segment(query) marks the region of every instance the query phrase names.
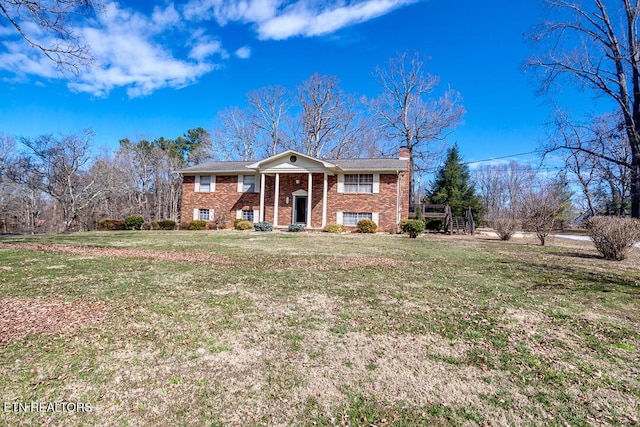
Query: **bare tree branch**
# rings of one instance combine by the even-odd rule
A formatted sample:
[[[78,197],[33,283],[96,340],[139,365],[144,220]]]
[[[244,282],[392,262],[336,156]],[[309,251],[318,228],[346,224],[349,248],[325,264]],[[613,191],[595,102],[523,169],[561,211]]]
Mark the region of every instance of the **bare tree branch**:
[[[579,150],[585,153],[626,167],[630,172],[631,212],[632,217],[640,217],[640,62],[638,30],[638,21],[640,17],[640,0],[545,0],[554,17],[553,21],[544,22],[534,37],[534,41],[544,47],[545,52],[528,60],[528,65],[538,71],[543,91],[551,92],[553,83],[564,80],[579,84],[583,88],[605,96],[614,102],[622,120],[626,137],[617,141],[629,148],[630,156],[628,163],[620,157],[612,156],[582,144],[578,147],[562,143],[562,148]]]
[[[69,72],[76,74],[84,67],[89,65],[94,61],[89,47],[74,30],[73,25],[80,19],[94,16],[96,12],[103,9],[102,0],[43,0],[39,1],[19,0],[0,0],[0,23],[5,19],[29,45],[37,49],[49,59],[54,62],[59,70],[64,73]],[[42,34],[35,35],[25,31],[23,23],[32,22]]]
[[[387,68],[377,68],[375,72],[376,79],[383,90],[383,95],[370,103],[370,107],[379,120],[382,128],[386,130],[388,139],[397,142],[398,146],[406,146],[410,153],[410,198],[413,202],[414,186],[414,173],[417,168],[423,168],[433,160],[433,142],[444,139],[457,125],[462,119],[465,110],[460,103],[460,94],[449,89],[441,97],[434,99],[430,98],[439,83],[439,77],[424,73],[424,61],[417,52],[412,56],[405,52],[389,60]]]

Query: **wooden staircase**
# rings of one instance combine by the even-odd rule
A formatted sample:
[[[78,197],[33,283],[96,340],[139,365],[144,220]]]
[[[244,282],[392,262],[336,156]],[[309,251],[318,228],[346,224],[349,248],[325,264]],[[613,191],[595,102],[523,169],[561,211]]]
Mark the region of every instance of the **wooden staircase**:
[[[475,234],[475,226],[472,214],[471,208],[467,208],[463,217],[453,217],[450,206],[442,204],[438,205],[439,204],[422,204],[422,212],[423,218],[433,218],[442,219],[445,233],[452,234],[455,232],[457,234]]]

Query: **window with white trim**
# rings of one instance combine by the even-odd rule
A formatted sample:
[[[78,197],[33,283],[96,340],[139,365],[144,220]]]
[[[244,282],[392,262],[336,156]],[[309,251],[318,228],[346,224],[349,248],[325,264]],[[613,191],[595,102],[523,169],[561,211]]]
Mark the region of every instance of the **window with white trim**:
[[[373,213],[353,212],[343,212],[343,225],[348,226],[357,226],[358,221],[363,220],[373,220]]]
[[[249,221],[253,223],[254,221],[254,210],[242,210],[241,218],[244,220],[245,220]]]
[[[255,192],[255,183],[256,179],[255,175],[244,175],[242,185],[243,183],[243,192]]]
[[[344,174],[344,193],[373,193],[373,185],[374,181],[373,174]]]
[[[201,220],[205,221],[209,221],[212,219],[210,214],[210,210],[208,209],[201,209],[203,208],[199,209],[199,214],[198,219]]]
[[[200,176],[200,180],[199,191],[202,192],[210,192],[211,188],[211,176]]]

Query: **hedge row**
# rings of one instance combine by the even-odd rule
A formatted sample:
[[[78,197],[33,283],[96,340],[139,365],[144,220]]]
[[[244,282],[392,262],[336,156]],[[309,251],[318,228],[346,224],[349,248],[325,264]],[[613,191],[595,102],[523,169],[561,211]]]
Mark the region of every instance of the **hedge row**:
[[[98,221],[97,228],[100,231],[138,230],[174,230],[176,227],[176,222],[172,220],[151,221],[150,223],[146,223],[141,216],[134,215],[128,217],[124,220],[111,218],[105,218]]]

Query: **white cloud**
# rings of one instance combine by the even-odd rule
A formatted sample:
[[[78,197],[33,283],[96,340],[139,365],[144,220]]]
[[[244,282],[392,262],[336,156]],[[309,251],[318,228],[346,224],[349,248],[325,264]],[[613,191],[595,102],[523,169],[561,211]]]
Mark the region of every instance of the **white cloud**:
[[[231,21],[255,24],[259,38],[263,40],[281,40],[296,36],[314,36],[328,34],[345,27],[370,20],[388,13],[400,7],[413,3],[418,0],[365,0],[350,2],[339,0],[319,1],[305,0],[289,3],[279,0],[191,0],[184,7],[185,18],[196,21],[214,19],[220,25],[224,25]]]
[[[243,46],[235,51],[235,55],[239,58],[244,59],[249,59],[252,53],[250,46]]]
[[[345,27],[364,22],[383,15],[403,6],[415,2],[411,0],[367,0],[361,2],[345,5],[341,2],[318,7],[314,4],[299,3],[297,7],[288,8],[282,13],[258,24],[258,34],[261,39],[268,39],[281,40],[296,36],[315,36],[329,34]]]
[[[201,76],[217,68],[217,64],[210,59],[216,53],[223,57],[228,56],[221,43],[202,36],[194,39],[195,29],[186,34],[176,31],[176,36],[170,39],[177,51],[183,51],[189,44],[188,58],[180,58],[168,47],[153,39],[156,35],[167,38],[180,22],[180,16],[172,3],[163,9],[156,7],[150,17],[134,11],[121,8],[117,3],[106,3],[104,14],[99,14],[92,26],[79,27],[74,30],[90,45],[95,62],[93,66],[81,71],[77,80],[69,83],[69,87],[77,91],[90,93],[96,96],[106,96],[115,88],[124,87],[130,97],[145,96],[158,89],[167,87],[178,88],[194,83]],[[0,48],[0,68],[24,75],[34,75],[47,78],[61,78],[54,64],[22,41],[4,43],[4,51]],[[181,47],[180,38],[184,39]]]
[[[150,16],[125,8],[114,2],[105,3],[104,13],[99,13],[95,20],[74,29],[88,44],[95,59],[95,65],[80,72],[77,80],[68,84],[72,89],[104,97],[117,88],[125,88],[130,97],[147,95],[160,88],[178,88],[194,83],[198,78],[221,66],[216,62],[230,57],[222,42],[205,30],[199,23],[214,20],[221,26],[231,22],[252,25],[261,40],[281,40],[297,36],[307,37],[332,33],[342,28],[372,19],[418,0],[190,0],[178,10],[172,2],[154,8]],[[13,33],[5,36],[6,32],[0,28],[4,40],[0,46],[0,70],[6,70],[18,77],[36,76],[52,79],[63,78],[52,62]],[[45,45],[54,45],[56,40],[50,39],[34,23],[24,22],[22,27],[29,36]],[[235,57],[243,59],[251,58],[250,46],[243,46],[234,52]]]
[[[189,54],[190,58],[200,61],[204,60],[215,54],[219,54],[223,57],[227,57],[228,55],[225,49],[223,49],[221,42],[216,40],[210,40],[206,37],[194,43]]]
[[[280,6],[283,5],[283,1],[279,0],[190,0],[184,7],[184,17],[190,20],[199,21],[213,19],[219,24],[223,25],[233,21],[248,23],[261,22],[269,19],[276,15]]]
[[[173,3],[170,3],[164,10],[157,6],[154,9],[152,16],[152,21],[154,25],[161,28],[165,28],[170,27],[179,23],[180,21],[180,16],[175,8]]]

